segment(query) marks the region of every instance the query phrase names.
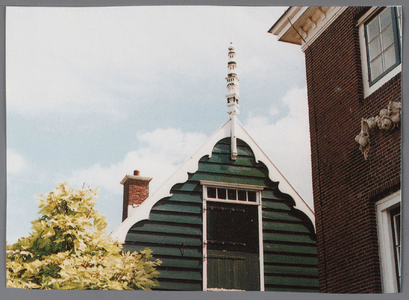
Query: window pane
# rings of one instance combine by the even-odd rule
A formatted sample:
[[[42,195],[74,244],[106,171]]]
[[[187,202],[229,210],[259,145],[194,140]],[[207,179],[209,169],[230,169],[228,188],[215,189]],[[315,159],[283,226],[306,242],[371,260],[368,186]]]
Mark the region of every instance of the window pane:
[[[207,196],[210,198],[216,198],[216,188],[210,187],[208,187],[207,190]]]
[[[395,251],[395,262],[396,272],[398,283],[398,291],[402,290],[401,289],[401,220],[400,207],[394,209],[390,211],[392,224],[393,243]]]
[[[401,222],[400,214],[398,214],[394,216],[395,233],[395,237],[398,245],[400,246],[401,243],[400,238],[400,230],[401,226],[400,222]]]
[[[257,200],[256,196],[256,192],[252,191],[248,191],[248,201],[252,202],[256,202]]]
[[[368,45],[369,51],[370,61],[374,60],[381,52],[380,38],[379,37],[375,39]]]
[[[399,7],[397,9],[398,20],[399,34],[400,39],[402,36],[402,9],[403,8]]]
[[[238,190],[238,200],[245,201],[246,201],[246,191],[244,190]]]
[[[388,26],[392,23],[392,19],[391,8],[386,8],[380,15],[381,31],[382,31]]]
[[[375,80],[376,78],[382,74],[382,64],[381,57],[379,57],[372,62],[371,63],[371,80]]]
[[[218,188],[218,199],[226,199],[226,189],[220,188]]]
[[[229,189],[228,192],[228,199],[231,200],[235,200],[237,199],[236,194],[236,190]]]
[[[389,49],[385,51],[384,56],[384,70],[386,70],[391,67],[396,63],[396,58],[395,47],[393,44]]]
[[[368,23],[367,27],[368,41],[370,41],[374,38],[380,33],[379,26],[379,20],[377,16],[374,20],[369,23]]]
[[[382,49],[384,50],[390,46],[390,45],[394,43],[394,37],[393,30],[393,26],[391,25],[383,32],[381,36],[382,36]]]

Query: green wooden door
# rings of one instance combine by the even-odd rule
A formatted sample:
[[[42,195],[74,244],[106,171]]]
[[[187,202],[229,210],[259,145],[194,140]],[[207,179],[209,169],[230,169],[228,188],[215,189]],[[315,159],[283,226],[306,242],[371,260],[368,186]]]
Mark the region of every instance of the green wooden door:
[[[258,206],[254,205],[248,205],[213,202],[207,202],[207,285],[208,289],[216,288],[221,289],[250,290],[260,290],[259,238],[258,221]]]

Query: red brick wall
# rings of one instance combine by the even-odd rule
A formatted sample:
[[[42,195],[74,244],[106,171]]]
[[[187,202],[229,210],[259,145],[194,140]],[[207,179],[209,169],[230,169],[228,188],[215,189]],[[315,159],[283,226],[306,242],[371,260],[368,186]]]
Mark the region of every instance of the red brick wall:
[[[150,180],[142,180],[138,179],[128,178],[124,183],[123,206],[123,221],[128,217],[128,205],[139,205],[147,199],[149,195],[149,184]]]
[[[354,139],[360,131],[361,119],[378,115],[380,110],[387,107],[389,100],[400,101],[401,80],[400,73],[367,98],[363,99],[361,61],[357,20],[368,9],[360,7],[349,7],[321,35],[305,52],[308,92],[312,158],[313,188],[318,249],[320,288],[322,292],[339,293],[382,293],[380,276],[375,208],[375,201],[399,189],[400,179],[400,128],[386,131],[371,129],[371,150],[366,161]]]

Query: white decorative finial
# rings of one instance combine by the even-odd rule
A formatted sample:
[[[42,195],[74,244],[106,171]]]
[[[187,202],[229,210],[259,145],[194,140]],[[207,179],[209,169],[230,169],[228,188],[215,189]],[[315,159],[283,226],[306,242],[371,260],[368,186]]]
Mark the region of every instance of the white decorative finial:
[[[239,97],[240,99],[239,90],[239,80],[237,76],[237,66],[235,61],[235,57],[236,53],[232,42],[231,42],[228,48],[228,73],[226,78],[227,84],[227,91],[226,95],[227,101],[227,111],[230,116],[231,122],[231,131],[230,129],[231,137],[231,159],[236,161],[238,153],[237,142],[235,131],[236,123],[236,117],[239,113]]]
[[[228,114],[233,115],[231,114],[238,115],[239,113],[239,101],[240,97],[239,92],[239,80],[237,76],[237,67],[236,63],[235,58],[236,53],[232,41],[228,48],[229,52],[228,53],[228,73],[226,78],[227,84],[227,91],[226,96],[227,100]]]

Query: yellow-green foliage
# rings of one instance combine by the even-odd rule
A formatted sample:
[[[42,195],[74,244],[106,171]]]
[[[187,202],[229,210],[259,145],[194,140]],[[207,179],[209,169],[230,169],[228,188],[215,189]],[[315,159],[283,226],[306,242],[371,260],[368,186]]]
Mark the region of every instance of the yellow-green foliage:
[[[120,244],[111,240],[107,235],[105,230],[107,225],[105,218],[94,209],[96,190],[88,188],[73,190],[64,182],[47,195],[39,195],[40,218],[32,222],[32,231],[28,237],[19,239],[17,243],[7,246],[7,286],[14,288],[53,289],[139,289],[148,290],[157,284],[156,278],[159,274],[155,268],[162,262],[152,259],[150,248],[137,253],[122,253]]]

